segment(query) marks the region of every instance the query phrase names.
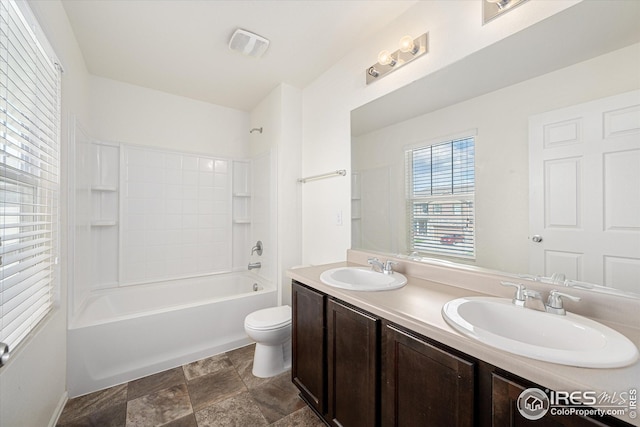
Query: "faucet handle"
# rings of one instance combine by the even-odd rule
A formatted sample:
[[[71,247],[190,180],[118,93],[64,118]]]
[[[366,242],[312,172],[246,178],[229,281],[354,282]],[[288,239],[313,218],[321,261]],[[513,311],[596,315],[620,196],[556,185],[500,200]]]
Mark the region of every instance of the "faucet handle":
[[[256,245],[252,248],[251,253],[252,256],[255,252],[256,254],[257,252],[258,256],[261,256],[263,252],[263,245],[261,241],[259,239],[256,243]]]
[[[516,292],[512,301],[516,305],[520,306],[524,306],[525,300],[525,293],[526,289],[524,285],[520,284],[513,283],[511,282],[501,281],[501,286],[508,286],[516,288]]]
[[[573,301],[577,302],[581,300],[581,298],[564,293],[557,290],[551,290],[547,302],[547,311],[553,313],[562,315],[567,314],[563,306],[563,298],[567,298]]]
[[[393,266],[398,264],[399,263],[391,260],[387,260],[384,267],[383,272],[388,275],[393,274]]]

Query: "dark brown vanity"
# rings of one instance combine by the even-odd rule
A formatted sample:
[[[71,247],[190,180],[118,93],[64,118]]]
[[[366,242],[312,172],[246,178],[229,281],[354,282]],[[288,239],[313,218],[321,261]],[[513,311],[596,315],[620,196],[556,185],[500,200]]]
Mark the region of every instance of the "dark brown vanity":
[[[292,381],[299,388],[301,396],[308,404],[328,425],[345,427],[408,426],[496,426],[622,426],[630,425],[619,419],[610,417],[597,419],[575,415],[554,416],[549,411],[541,420],[528,420],[519,413],[515,403],[523,390],[533,387],[546,388],[448,346],[351,303],[294,279],[292,285],[293,327],[292,348],[293,354]]]

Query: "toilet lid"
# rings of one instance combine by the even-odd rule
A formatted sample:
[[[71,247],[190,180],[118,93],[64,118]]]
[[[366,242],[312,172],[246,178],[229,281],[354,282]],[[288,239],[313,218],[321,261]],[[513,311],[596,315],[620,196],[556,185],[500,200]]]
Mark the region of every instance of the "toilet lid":
[[[259,310],[249,314],[245,319],[245,325],[253,329],[259,330],[276,329],[291,324],[291,307],[287,305],[283,306],[275,307]]]

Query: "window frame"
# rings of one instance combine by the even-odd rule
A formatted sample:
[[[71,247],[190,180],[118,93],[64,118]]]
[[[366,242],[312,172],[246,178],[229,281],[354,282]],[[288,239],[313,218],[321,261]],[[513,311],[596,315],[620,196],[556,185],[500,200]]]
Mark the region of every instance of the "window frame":
[[[13,0],[3,0],[0,6],[0,37],[2,41],[0,52],[0,176],[0,255],[6,263],[0,262],[0,342],[7,344],[12,352],[21,346],[42,323],[60,300],[60,272],[57,264],[60,251],[60,198],[61,80],[62,68],[54,52],[27,3]]]
[[[410,145],[404,147],[405,157],[405,202],[407,227],[406,236],[406,241],[408,252],[417,255],[444,257],[461,260],[475,260],[477,255],[476,250],[477,237],[475,223],[476,210],[475,193],[475,157],[477,142],[477,130],[473,130]],[[453,192],[438,194],[416,194],[414,190],[416,183],[414,165],[414,156],[419,150],[452,144],[453,151],[453,143],[470,140],[472,144],[471,157],[471,167],[461,171],[470,179],[471,191]],[[441,230],[449,229],[449,232],[429,230],[428,223],[430,219],[445,223]],[[419,238],[416,231],[419,227],[423,229],[422,237],[427,233],[432,233],[430,238]],[[441,214],[425,212],[425,205],[432,205],[435,213],[437,209]],[[461,220],[457,216],[466,216],[464,227],[456,225]],[[453,181],[454,165],[452,160],[450,173],[452,173],[451,186],[454,187]],[[430,171],[435,162],[430,158]],[[461,228],[460,234],[455,231],[456,226]],[[422,240],[424,244],[417,244],[418,239]],[[427,185],[431,188],[435,185],[431,182]],[[471,227],[471,232],[463,229]],[[420,212],[419,218],[416,212]]]

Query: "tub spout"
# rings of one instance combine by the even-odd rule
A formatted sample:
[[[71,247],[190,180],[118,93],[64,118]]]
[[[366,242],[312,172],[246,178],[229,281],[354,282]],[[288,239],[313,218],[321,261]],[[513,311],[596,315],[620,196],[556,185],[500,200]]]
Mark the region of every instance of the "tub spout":
[[[248,266],[248,270],[257,269],[261,268],[261,262],[255,262],[253,263],[249,263]]]

